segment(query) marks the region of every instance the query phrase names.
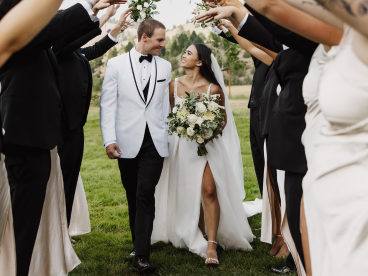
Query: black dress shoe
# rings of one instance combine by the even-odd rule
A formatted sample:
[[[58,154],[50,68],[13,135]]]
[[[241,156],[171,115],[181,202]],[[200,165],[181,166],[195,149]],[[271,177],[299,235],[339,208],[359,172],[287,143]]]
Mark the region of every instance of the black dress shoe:
[[[286,266],[285,266],[281,268],[279,268],[271,267],[270,270],[270,272],[277,274],[289,274],[293,271],[291,269]]]
[[[130,258],[134,258],[136,254],[135,253],[135,248],[133,248],[129,255]]]
[[[155,268],[153,264],[150,263],[149,259],[145,256],[137,256],[136,255],[135,260],[132,270],[133,269],[134,272],[139,273],[143,272],[146,273],[153,273],[155,272]]]

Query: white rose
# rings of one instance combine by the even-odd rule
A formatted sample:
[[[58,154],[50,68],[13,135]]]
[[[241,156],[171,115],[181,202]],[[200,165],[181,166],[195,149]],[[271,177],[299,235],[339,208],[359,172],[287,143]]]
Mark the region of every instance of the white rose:
[[[190,141],[190,138],[185,134],[184,133],[183,137],[186,141]]]
[[[201,144],[202,142],[203,144],[204,140],[202,137],[198,136],[196,140],[197,142]]]
[[[146,15],[146,13],[141,11],[140,14],[141,19],[145,19]]]
[[[185,132],[185,128],[180,126],[178,127],[177,128],[177,132],[180,134],[184,134]]]
[[[175,115],[176,112],[177,114],[178,108],[175,106],[172,111]]]
[[[208,110],[212,111],[216,111],[214,110],[218,109],[218,104],[215,102],[211,101],[208,105]]]
[[[138,5],[137,8],[137,10],[141,11],[143,9],[141,5]]]
[[[195,123],[196,125],[197,123],[200,127],[203,122],[203,118],[199,117],[198,117]]]
[[[143,6],[146,8],[150,6],[149,5],[146,1]]]
[[[207,108],[206,107],[203,103],[199,102],[197,103],[196,104],[196,111],[200,113],[202,113],[202,114],[207,112]]]
[[[190,126],[187,130],[187,135],[189,136],[193,136],[195,133],[194,129],[191,127]]]
[[[213,135],[213,131],[210,129],[209,129],[205,131],[204,139],[210,139]]]
[[[188,118],[188,122],[191,126],[192,123],[194,125],[197,120],[198,117],[194,114],[190,114],[187,118]]]

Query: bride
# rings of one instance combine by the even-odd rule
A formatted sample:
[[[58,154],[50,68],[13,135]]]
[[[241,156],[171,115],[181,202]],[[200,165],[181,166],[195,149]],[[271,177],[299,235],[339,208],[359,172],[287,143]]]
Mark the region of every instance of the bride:
[[[170,85],[170,97],[171,109],[180,101],[181,97],[186,96],[185,92],[194,90],[196,95],[205,93],[219,94],[226,111],[225,124],[222,134],[219,139],[207,141],[199,146],[206,146],[208,155],[199,157],[197,153],[198,144],[194,141],[190,142],[179,138],[175,133],[171,138],[169,145],[169,157],[165,159],[163,171],[156,190],[156,215],[153,228],[152,243],[161,241],[166,242],[171,242],[175,247],[188,249],[192,252],[206,259],[205,265],[215,266],[219,264],[216,250],[217,244],[224,249],[247,250],[252,250],[251,244],[253,237],[242,202],[245,197],[243,178],[243,168],[241,156],[240,143],[228,98],[226,94],[221,70],[215,58],[208,47],[202,44],[193,44],[187,48],[182,58],[181,67],[186,70],[186,75],[176,79]]]

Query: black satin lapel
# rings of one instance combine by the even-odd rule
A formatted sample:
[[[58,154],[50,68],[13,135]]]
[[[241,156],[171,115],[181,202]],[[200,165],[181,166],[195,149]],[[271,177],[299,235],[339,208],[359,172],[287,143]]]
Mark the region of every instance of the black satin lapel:
[[[131,54],[129,51],[129,56],[130,60],[131,68],[133,75],[135,83],[137,90],[137,92],[142,100],[145,105],[146,103],[144,99],[143,99],[139,91],[139,89],[137,85],[136,79],[133,67],[131,58]],[[157,71],[157,68],[156,69]]]
[[[154,96],[156,87],[157,79],[157,63],[155,58],[153,58],[155,61],[155,66],[156,72],[154,84],[154,88],[152,94],[152,95],[148,104],[147,103],[147,108],[148,106],[152,100],[152,99]]]

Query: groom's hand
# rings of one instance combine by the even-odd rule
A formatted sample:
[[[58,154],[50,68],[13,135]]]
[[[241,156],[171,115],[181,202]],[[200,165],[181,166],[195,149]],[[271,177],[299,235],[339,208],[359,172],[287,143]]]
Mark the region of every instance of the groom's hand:
[[[116,159],[120,157],[122,153],[120,150],[119,146],[115,143],[113,144],[112,144],[106,147],[106,152],[109,158],[112,159]],[[117,151],[119,155],[116,154]]]

